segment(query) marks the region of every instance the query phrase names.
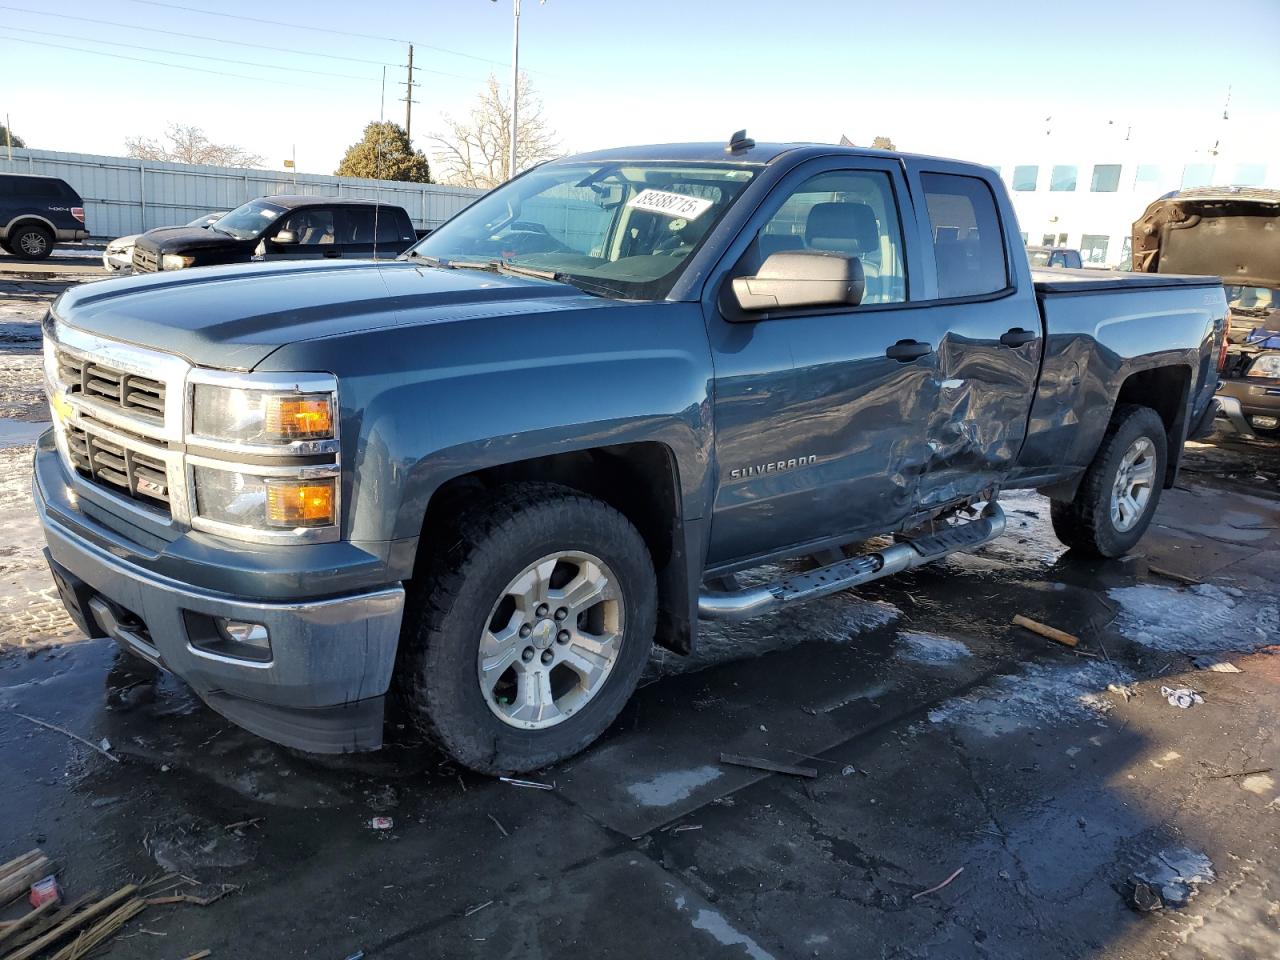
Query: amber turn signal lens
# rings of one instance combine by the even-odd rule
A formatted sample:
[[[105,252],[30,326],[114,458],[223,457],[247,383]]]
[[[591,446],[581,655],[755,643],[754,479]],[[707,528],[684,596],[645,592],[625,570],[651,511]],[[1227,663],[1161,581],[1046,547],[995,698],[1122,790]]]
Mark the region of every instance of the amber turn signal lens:
[[[308,481],[268,481],[267,489],[266,520],[270,526],[288,528],[326,526],[335,523],[335,480],[312,480]]]
[[[322,439],[334,436],[331,396],[327,395],[307,395],[294,397],[276,396],[267,398],[265,430],[267,434],[287,440],[302,439]]]

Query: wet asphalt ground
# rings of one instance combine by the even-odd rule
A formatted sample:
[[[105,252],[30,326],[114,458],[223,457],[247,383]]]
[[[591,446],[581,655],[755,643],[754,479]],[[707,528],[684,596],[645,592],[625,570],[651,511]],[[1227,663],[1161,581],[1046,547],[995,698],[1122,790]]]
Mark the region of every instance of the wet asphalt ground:
[[[208,948],[214,957],[562,957],[585,950],[598,957],[956,957],[1273,958],[1280,955],[1280,657],[1276,583],[1280,576],[1280,446],[1233,439],[1196,446],[1135,558],[1091,562],[1067,554],[1050,533],[1046,500],[1029,493],[1005,498],[1010,533],[984,550],[757,621],[708,629],[694,658],[655,653],[643,687],[604,739],[580,757],[530,777],[554,789],[528,789],[463,773],[404,737],[380,754],[321,759],[270,745],[221,720],[171,676],[153,674],[101,641],[78,641],[52,600],[27,486],[29,434],[44,418],[32,326],[55,285],[78,279],[58,274],[0,283],[0,463],[0,861],[38,845],[57,861],[69,896],[175,872],[197,896],[229,890],[217,903],[152,906],[103,949],[110,958],[181,958]],[[719,763],[722,751],[813,767],[816,780],[777,775]],[[1080,635],[1076,653],[1009,625],[1016,612]],[[119,763],[15,713],[21,712],[109,746]],[[1159,894],[1162,908],[1142,914],[1130,906],[1135,882]],[[1182,710],[1162,697],[1161,687],[1195,689],[1204,701]],[[1239,674],[1195,669],[1195,654],[1235,665]],[[372,817],[390,817],[390,830],[371,829]]]

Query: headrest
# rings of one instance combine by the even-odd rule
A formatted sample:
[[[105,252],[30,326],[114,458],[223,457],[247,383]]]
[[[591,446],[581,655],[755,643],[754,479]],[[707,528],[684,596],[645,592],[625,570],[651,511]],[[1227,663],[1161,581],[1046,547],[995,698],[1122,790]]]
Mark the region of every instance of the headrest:
[[[877,218],[869,205],[858,202],[824,202],[813,205],[808,215],[805,232],[805,244],[812,249],[823,249],[856,254],[879,252],[879,231]]]

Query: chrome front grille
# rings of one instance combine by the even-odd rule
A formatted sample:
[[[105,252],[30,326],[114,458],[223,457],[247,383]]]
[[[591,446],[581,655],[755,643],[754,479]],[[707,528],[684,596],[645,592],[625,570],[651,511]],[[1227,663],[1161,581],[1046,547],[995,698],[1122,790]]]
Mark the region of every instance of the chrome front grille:
[[[112,407],[162,423],[165,416],[166,387],[163,381],[118,369],[103,363],[82,358],[60,347],[57,352],[58,375],[61,382],[72,396],[77,395],[95,403]]]
[[[86,420],[67,424],[66,439],[72,465],[83,476],[113,489],[146,506],[163,510],[167,515],[170,504],[170,493],[165,461],[159,457],[121,441],[130,439],[138,445],[147,445],[145,438],[121,434],[119,430],[109,431]]]
[[[146,250],[135,244],[132,255],[132,267],[135,272],[155,272],[159,270],[159,253]]]

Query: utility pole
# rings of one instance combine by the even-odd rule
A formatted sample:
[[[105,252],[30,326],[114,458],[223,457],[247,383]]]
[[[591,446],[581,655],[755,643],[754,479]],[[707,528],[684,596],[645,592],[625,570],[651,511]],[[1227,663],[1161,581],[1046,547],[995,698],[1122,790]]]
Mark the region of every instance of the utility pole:
[[[512,69],[510,107],[508,179],[513,178],[517,172],[518,122],[519,82],[519,34],[520,0],[514,0]]]
[[[414,64],[414,50],[413,45],[409,43],[408,50],[407,77],[405,101],[406,105],[406,122],[405,126],[407,138],[411,144],[412,138],[411,118],[412,112],[412,105],[416,102],[413,98],[413,88],[421,85],[414,82],[413,78]]]

